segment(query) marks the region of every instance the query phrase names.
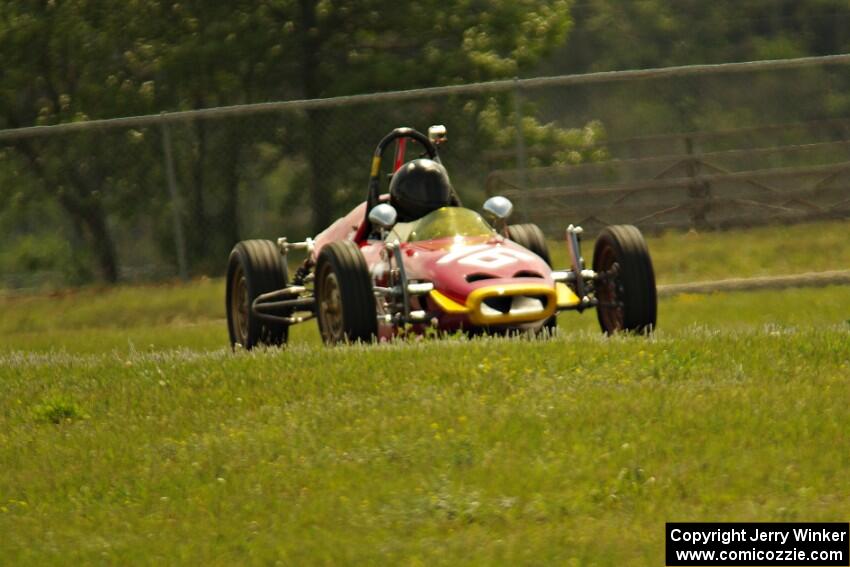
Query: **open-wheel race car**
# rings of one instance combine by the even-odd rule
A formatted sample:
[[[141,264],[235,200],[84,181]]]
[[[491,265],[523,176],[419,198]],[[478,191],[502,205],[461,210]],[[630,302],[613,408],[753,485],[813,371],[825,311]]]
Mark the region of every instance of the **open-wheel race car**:
[[[649,333],[655,327],[657,305],[654,272],[646,242],[637,228],[625,225],[606,227],[596,239],[592,269],[586,268],[580,249],[582,229],[569,224],[565,232],[571,266],[553,270],[545,236],[535,224],[507,224],[513,206],[506,197],[490,197],[483,205],[483,215],[463,207],[439,158],[438,147],[445,139],[445,127],[432,126],[427,136],[410,128],[396,128],[382,139],[373,154],[367,199],[314,238],[300,242],[256,240],[239,241],[229,257],[226,286],[226,308],[231,345],[243,348],[287,343],[289,326],[316,318],[324,343],[365,342],[434,329],[438,334],[459,331],[470,333],[552,332],[558,311],[596,309],[602,331]],[[386,149],[395,142],[396,156],[387,194],[381,192],[381,162]],[[415,141],[425,150],[421,158],[405,161],[406,142]],[[307,256],[289,278],[288,255],[295,250]]]

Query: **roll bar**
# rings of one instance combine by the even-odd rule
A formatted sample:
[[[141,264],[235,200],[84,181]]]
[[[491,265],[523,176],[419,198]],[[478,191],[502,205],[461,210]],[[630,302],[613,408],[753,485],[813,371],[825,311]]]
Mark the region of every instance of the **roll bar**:
[[[425,148],[429,158],[438,162],[440,161],[436,145],[425,135],[414,129],[407,127],[401,127],[393,130],[384,137],[378,144],[373,154],[368,189],[366,216],[370,210],[379,203],[380,177],[381,164],[384,152],[389,145],[394,141],[401,138],[412,138]]]

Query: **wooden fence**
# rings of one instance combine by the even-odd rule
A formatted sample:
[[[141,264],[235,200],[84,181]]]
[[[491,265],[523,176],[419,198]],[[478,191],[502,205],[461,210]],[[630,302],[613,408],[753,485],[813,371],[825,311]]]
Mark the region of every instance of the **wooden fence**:
[[[612,159],[601,162],[522,169],[496,169],[486,178],[487,195],[500,194],[514,200],[520,214],[553,235],[560,232],[567,223],[578,223],[592,233],[609,224],[630,223],[650,232],[672,229],[717,229],[775,223],[850,217],[850,119],[800,123],[718,132],[699,132],[670,136],[609,142],[605,149],[612,155],[629,153],[629,148],[645,148],[648,143],[677,152],[645,157]],[[752,145],[757,138],[776,139],[776,132],[793,133],[794,143],[764,146]]]

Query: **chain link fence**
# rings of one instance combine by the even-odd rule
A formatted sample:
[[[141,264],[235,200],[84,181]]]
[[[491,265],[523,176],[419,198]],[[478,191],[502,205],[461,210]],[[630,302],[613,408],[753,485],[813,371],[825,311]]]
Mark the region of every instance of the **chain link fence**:
[[[241,238],[307,237],[365,198],[371,152],[385,132],[402,125],[425,131],[430,124],[446,124],[450,138],[441,155],[466,206],[477,207],[489,194],[503,194],[515,201],[517,221],[535,221],[554,237],[569,223],[582,223],[591,232],[608,223],[634,222],[646,230],[701,229],[850,216],[848,180],[850,136],[850,55],[780,61],[685,67],[515,80],[320,100],[273,103],[0,131],[0,286],[18,288],[77,285],[95,281],[146,281],[223,273],[230,247]]]

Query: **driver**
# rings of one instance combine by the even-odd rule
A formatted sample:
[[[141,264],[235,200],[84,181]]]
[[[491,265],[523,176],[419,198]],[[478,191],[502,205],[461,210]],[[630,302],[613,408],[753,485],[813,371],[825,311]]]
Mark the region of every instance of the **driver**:
[[[443,165],[433,160],[427,159],[416,159],[402,165],[394,174],[389,186],[390,202],[398,212],[398,222],[411,222],[439,208],[449,206],[456,206],[460,204],[452,187],[446,170]]]

